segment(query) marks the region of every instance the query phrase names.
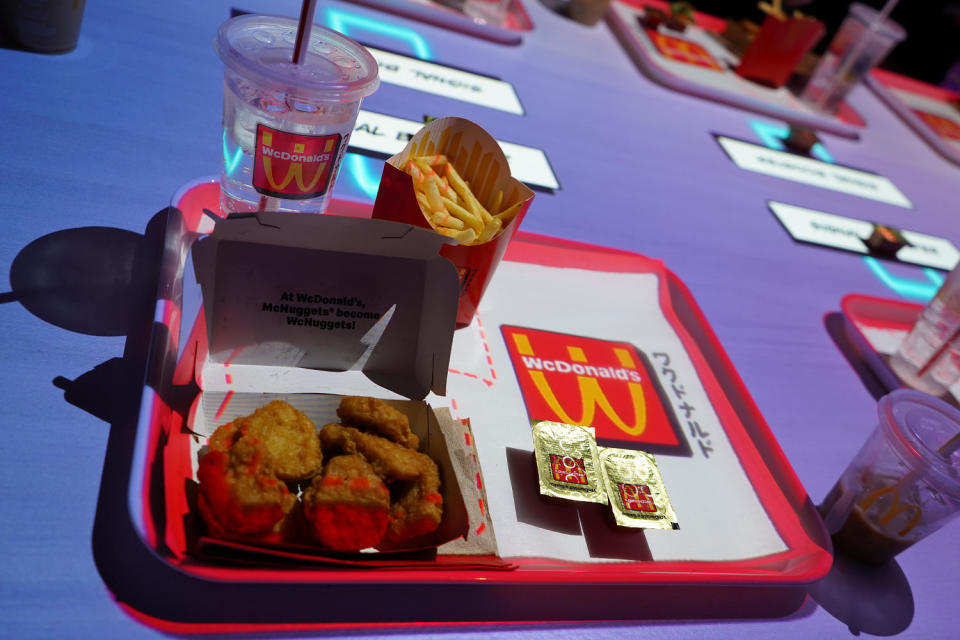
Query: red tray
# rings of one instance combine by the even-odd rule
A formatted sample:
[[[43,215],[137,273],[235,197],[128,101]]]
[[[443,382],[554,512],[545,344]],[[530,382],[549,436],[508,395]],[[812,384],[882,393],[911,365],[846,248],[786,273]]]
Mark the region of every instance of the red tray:
[[[638,17],[644,16],[645,6],[662,7],[666,4],[645,0],[613,0],[607,13],[607,20],[612,30],[641,71],[654,81],[672,90],[715,102],[729,105],[783,121],[851,139],[858,139],[866,124],[862,117],[847,104],[843,104],[836,115],[825,115],[804,104],[786,88],[769,89],[740,77],[733,70],[740,59],[728,51],[710,34],[723,32],[725,21],[702,14],[696,14],[696,23],[687,27],[682,34],[662,27],[652,32],[638,24]]]
[[[886,393],[906,386],[889,365],[889,357],[894,351],[898,343],[911,329],[924,307],[918,304],[857,294],[849,294],[842,299],[841,307],[845,322],[846,333],[850,343],[855,351],[852,355],[862,361],[870,370]],[[956,391],[951,389],[951,393],[945,394],[942,399],[957,405]]]
[[[443,560],[399,563],[397,567],[358,568],[301,564],[268,567],[219,564],[186,553],[176,532],[190,526],[186,519],[172,518],[169,500],[183,499],[190,474],[189,435],[183,427],[192,401],[199,391],[184,363],[192,361],[188,340],[181,341],[181,319],[195,317],[182,292],[191,243],[210,227],[218,209],[218,184],[204,179],[183,188],[166,214],[161,279],[139,422],[126,450],[112,445],[107,455],[109,467],[130,467],[126,491],[105,483],[93,542],[104,581],[127,612],[146,623],[171,633],[231,632],[371,626],[579,620],[780,617],[796,611],[806,599],[806,586],[826,575],[832,563],[831,545],[816,510],[698,306],[683,283],[658,261],[634,254],[520,232],[510,247],[505,260],[551,266],[577,264],[596,271],[657,274],[660,306],[680,338],[746,475],[786,551],[735,561],[640,561],[584,563],[541,557],[505,558],[511,566],[479,564],[448,568]],[[349,215],[370,215],[362,206],[333,202],[331,212]]]

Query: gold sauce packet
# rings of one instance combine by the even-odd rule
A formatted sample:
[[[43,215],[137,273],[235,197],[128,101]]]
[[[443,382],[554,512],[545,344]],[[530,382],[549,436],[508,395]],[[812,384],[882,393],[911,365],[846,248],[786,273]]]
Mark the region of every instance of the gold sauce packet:
[[[547,421],[542,421],[533,425],[533,435],[540,490],[541,495],[570,500],[605,504],[609,501],[604,490],[598,464],[598,453],[594,428]]]
[[[620,526],[635,528],[680,529],[676,516],[668,496],[654,456],[642,451],[599,447],[599,457],[602,477],[616,523]]]

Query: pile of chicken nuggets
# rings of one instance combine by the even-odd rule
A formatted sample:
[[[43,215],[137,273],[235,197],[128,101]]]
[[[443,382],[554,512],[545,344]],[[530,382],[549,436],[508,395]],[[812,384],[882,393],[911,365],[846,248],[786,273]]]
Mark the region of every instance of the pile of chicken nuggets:
[[[208,440],[208,452],[200,458],[197,475],[199,483],[198,508],[212,535],[225,538],[239,537],[270,542],[298,542],[306,538],[334,551],[352,551],[400,543],[437,530],[443,511],[438,466],[429,456],[418,451],[420,443],[405,414],[375,398],[352,396],[343,398],[336,412],[342,423],[326,424],[320,431],[304,413],[284,401],[274,400],[251,414],[220,426]]]

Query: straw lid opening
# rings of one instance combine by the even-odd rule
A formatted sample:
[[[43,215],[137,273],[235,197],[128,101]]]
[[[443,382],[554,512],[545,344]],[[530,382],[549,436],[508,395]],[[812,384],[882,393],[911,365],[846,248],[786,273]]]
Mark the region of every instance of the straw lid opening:
[[[893,437],[893,441],[900,454],[914,465],[922,458],[925,462],[932,480],[944,489],[955,495],[960,495],[960,452],[942,450],[945,446],[960,430],[960,410],[937,398],[918,391],[907,389],[898,389],[880,399],[878,406],[878,415]]]
[[[214,41],[214,49],[226,67],[266,89],[281,91],[295,90],[300,94],[317,100],[346,102],[359,100],[373,93],[379,85],[377,62],[364,47],[337,32],[318,25],[312,25],[307,53],[299,65],[292,62],[298,24],[297,20],[281,16],[245,15],[229,19],[221,25]]]
[[[850,5],[849,14],[856,18],[868,26],[878,19],[881,12],[867,5],[855,2]],[[877,30],[892,40],[899,42],[906,38],[906,32],[899,24],[888,18],[878,25]]]

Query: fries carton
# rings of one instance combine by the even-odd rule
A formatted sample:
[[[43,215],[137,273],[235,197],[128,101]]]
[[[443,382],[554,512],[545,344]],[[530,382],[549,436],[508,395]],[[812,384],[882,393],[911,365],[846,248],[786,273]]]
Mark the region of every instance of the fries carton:
[[[442,247],[439,254],[451,260],[456,267],[460,283],[460,291],[456,322],[459,328],[471,322],[485,290],[514,233],[519,226],[535,194],[511,175],[505,155],[496,140],[475,123],[460,118],[446,117],[429,122],[413,137],[402,152],[386,161],[373,213],[373,218],[400,222],[448,232],[437,223],[432,224],[425,211],[418,200],[417,178],[404,170],[413,159],[443,156],[469,188],[473,197],[464,198],[456,181],[451,179],[454,202],[444,213],[469,222],[463,226],[469,231],[471,213],[484,222],[489,222],[486,217],[496,218],[498,214],[507,216],[493,237],[487,240],[479,229],[477,238]],[[471,210],[471,205],[478,205],[485,211]]]
[[[464,499],[477,479],[459,473],[450,453],[463,437],[461,425],[440,419],[424,399],[429,392],[444,395],[458,291],[455,269],[437,252],[446,239],[424,229],[382,220],[260,212],[219,221],[213,233],[197,241],[192,250],[194,270],[202,293],[202,310],[178,371],[193,371],[195,396],[185,426],[196,435],[192,478],[207,438],[219,426],[275,400],[283,399],[307,414],[319,430],[326,422],[339,422],[335,411],[343,394],[380,397],[408,415],[421,447],[439,466],[444,511],[438,530],[404,544],[403,550],[433,548],[464,536],[470,525]],[[195,509],[186,515],[201,523]],[[261,546],[259,553],[269,556],[271,551]],[[329,554],[317,545],[314,554]]]

